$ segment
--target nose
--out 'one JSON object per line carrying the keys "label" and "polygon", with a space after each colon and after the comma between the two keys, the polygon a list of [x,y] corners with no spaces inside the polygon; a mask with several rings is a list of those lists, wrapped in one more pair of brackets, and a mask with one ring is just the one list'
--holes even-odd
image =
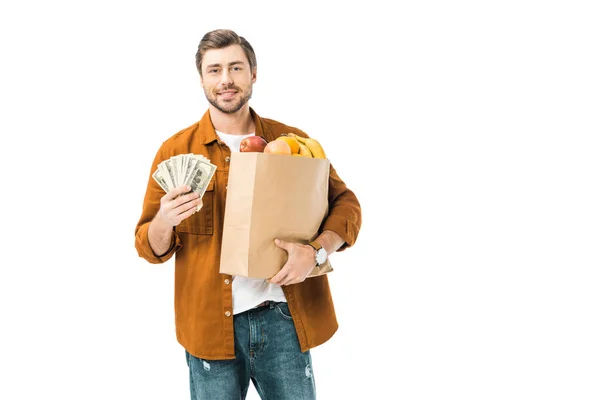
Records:
{"label": "nose", "polygon": [[223,72],[221,78],[221,85],[226,87],[232,84],[233,82],[233,80],[229,71],[228,72],[227,70]]}

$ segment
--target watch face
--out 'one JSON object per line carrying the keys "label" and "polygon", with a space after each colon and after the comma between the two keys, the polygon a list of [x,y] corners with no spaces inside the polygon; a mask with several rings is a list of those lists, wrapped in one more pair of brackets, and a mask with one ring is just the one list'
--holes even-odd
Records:
{"label": "watch face", "polygon": [[327,257],[327,253],[325,249],[323,248],[322,248],[318,250],[316,254],[316,260],[319,266],[326,262]]}

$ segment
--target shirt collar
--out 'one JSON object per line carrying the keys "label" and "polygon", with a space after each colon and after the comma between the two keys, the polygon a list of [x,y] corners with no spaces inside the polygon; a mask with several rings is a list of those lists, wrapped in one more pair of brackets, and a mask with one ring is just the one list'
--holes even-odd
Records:
{"label": "shirt collar", "polygon": [[[218,136],[216,133],[210,117],[210,113],[208,109],[202,118],[198,123],[198,130],[194,133],[199,144],[205,145],[219,140]],[[272,132],[263,122],[256,112],[250,107],[250,113],[255,125],[255,135],[264,137],[268,142],[274,139]]]}

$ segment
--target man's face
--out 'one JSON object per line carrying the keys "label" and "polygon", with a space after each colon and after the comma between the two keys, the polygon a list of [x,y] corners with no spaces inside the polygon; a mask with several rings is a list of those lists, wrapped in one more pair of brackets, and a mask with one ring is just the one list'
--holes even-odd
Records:
{"label": "man's face", "polygon": [[252,86],[256,79],[256,70],[251,71],[247,58],[240,45],[233,45],[225,48],[209,50],[205,53],[202,63],[202,74],[201,81],[206,97],[210,104],[222,112],[229,114],[239,111],[243,106],[247,104],[252,94]]}

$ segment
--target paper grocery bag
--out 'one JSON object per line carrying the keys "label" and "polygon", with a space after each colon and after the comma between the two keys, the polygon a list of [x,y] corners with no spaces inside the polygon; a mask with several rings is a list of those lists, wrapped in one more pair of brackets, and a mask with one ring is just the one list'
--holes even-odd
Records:
{"label": "paper grocery bag", "polygon": [[[227,188],[220,266],[220,273],[240,276],[269,279],[277,273],[287,260],[287,252],[274,244],[274,238],[306,244],[317,237],[319,228],[328,211],[329,160],[286,155],[251,152],[232,153]],[[317,276],[333,270],[329,262],[319,268],[315,267],[309,276]]]}

